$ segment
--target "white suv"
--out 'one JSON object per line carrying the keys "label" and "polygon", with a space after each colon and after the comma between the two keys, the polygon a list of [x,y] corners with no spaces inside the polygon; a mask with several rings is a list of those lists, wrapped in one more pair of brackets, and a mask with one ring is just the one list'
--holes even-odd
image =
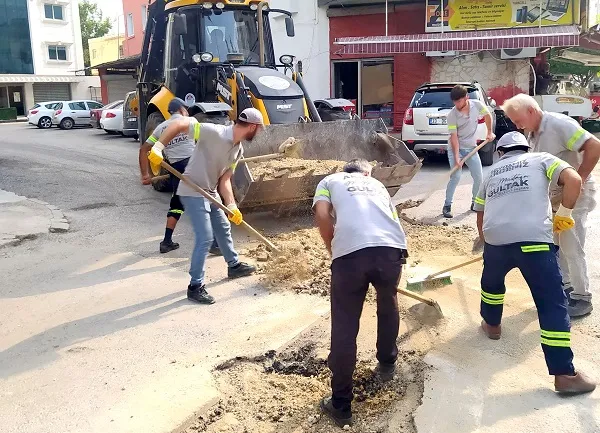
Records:
{"label": "white suv", "polygon": [[[466,83],[460,82],[445,82],[443,83],[427,83],[421,86],[416,90],[410,105],[405,114],[402,129],[402,139],[412,151],[428,153],[446,153],[449,137],[449,132],[447,126],[447,115],[453,107],[453,103],[450,97],[450,92],[453,87],[459,84],[467,87],[469,98],[478,100],[487,106],[492,116],[492,129],[495,130],[496,120],[495,109],[497,104],[493,99],[488,97],[484,89],[476,82]],[[482,148],[479,152],[483,165],[492,165],[495,145],[491,143]],[[476,137],[479,144],[486,138],[487,130],[483,116],[479,116]]]}
{"label": "white suv", "polygon": [[60,102],[55,106],[55,110],[52,119],[52,124],[57,125],[62,129],[71,129],[75,126],[90,126],[91,115],[90,110],[104,107],[103,105],[95,101],[77,100],[75,101],[66,101]]}

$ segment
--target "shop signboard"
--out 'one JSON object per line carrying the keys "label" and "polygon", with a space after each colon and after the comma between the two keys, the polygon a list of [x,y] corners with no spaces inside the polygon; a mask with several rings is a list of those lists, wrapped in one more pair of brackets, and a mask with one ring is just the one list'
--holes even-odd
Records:
{"label": "shop signboard", "polygon": [[[426,19],[425,28],[426,32],[466,31],[523,27],[553,26],[579,24],[580,20],[580,0],[427,0],[426,7]],[[587,0],[597,4],[600,0]]]}

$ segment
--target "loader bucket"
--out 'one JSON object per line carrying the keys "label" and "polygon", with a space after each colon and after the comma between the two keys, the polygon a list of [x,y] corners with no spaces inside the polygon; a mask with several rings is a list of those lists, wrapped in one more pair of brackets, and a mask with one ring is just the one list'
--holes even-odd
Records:
{"label": "loader bucket", "polygon": [[247,163],[241,162],[235,172],[233,182],[234,194],[239,207],[247,211],[270,211],[281,214],[310,209],[317,185],[326,175],[342,170],[344,163],[352,158],[362,158],[377,163],[373,169],[372,176],[382,182],[393,196],[403,184],[409,183],[423,164],[401,141],[395,140],[387,136],[387,127],[381,119],[357,120],[270,125],[251,142],[244,144],[244,156],[249,157],[277,153],[280,144],[291,136],[301,141],[300,158],[307,160],[339,160],[339,164],[327,173],[315,174],[311,172],[301,176],[285,175],[275,179],[254,176]]}

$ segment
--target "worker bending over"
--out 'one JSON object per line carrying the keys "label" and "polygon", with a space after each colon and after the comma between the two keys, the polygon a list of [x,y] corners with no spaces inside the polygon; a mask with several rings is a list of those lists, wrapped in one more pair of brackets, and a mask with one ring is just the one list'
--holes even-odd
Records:
{"label": "worker bending over", "polygon": [[377,347],[378,371],[384,381],[393,378],[398,351],[396,341],[399,330],[399,314],[396,290],[407,255],[405,234],[400,224],[396,210],[384,185],[370,176],[372,167],[366,160],[352,160],[346,164],[342,172],[327,176],[318,185],[313,204],[317,226],[327,249],[332,257],[331,274],[331,343],[328,364],[332,374],[332,397],[321,400],[321,408],[341,427],[352,424],[351,403],[353,399],[353,373],[355,368],[357,351],[356,340],[359,329],[359,322],[366,294],[371,283],[377,291],[377,314],[378,318]]}
{"label": "worker bending over", "polygon": [[[189,115],[184,101],[179,98],[175,98],[168,104],[168,112],[172,115],[169,119],[164,121],[156,127],[152,134],[148,137],[147,141],[140,146],[139,157],[139,162],[142,181],[143,185],[150,185],[152,182],[148,164],[148,153],[163,132],[173,121]],[[170,173],[170,181],[173,192],[168,213],[164,238],[159,247],[160,253],[166,253],[179,248],[179,244],[172,241],[172,236],[177,223],[184,211],[184,207],[177,193],[179,178]],[[178,135],[173,139],[165,149],[165,154],[170,164],[178,171],[183,173],[193,152],[195,144],[194,140],[186,132]],[[215,239],[209,251],[216,256],[221,254]]]}
{"label": "worker bending over", "polygon": [[[577,121],[563,114],[542,111],[534,97],[523,94],[519,94],[505,101],[502,108],[517,127],[530,133],[529,141],[534,152],[547,152],[564,160],[577,170],[584,183],[582,191],[572,213],[576,224],[574,229],[556,234],[555,241],[560,248],[559,259],[566,294],[569,299],[568,311],[571,317],[580,317],[592,312],[592,295],[589,289],[589,279],[585,252],[586,228],[588,214],[596,207],[596,184],[591,174],[600,157],[600,141],[581,127]],[[561,200],[561,187],[551,187],[550,194],[554,212],[556,212]]]}
{"label": "worker bending over", "polygon": [[206,123],[200,123],[194,118],[184,117],[172,122],[164,131],[148,156],[150,163],[156,166],[162,162],[162,152],[165,147],[162,143],[170,143],[177,134],[187,133],[195,139],[195,149],[185,170],[184,176],[209,193],[217,200],[222,201],[233,214],[227,217],[223,211],[210,203],[205,197],[183,182],[179,184],[177,192],[191,219],[195,235],[195,243],[189,271],[191,278],[187,294],[189,299],[202,303],[211,304],[215,302],[213,297],[207,293],[204,282],[204,271],[205,261],[214,236],[228,265],[228,278],[235,278],[247,276],[255,272],[255,267],[239,261],[238,255],[234,248],[229,220],[237,225],[242,223],[243,217],[235,202],[232,189],[231,178],[238,162],[243,153],[241,141],[252,141],[254,137],[263,126],[263,119],[261,113],[252,107],[243,111],[234,125],[228,126]]}
{"label": "worker bending over", "polygon": [[[577,394],[594,391],[595,385],[573,367],[571,347],[570,320],[567,310],[567,300],[563,290],[561,274],[557,259],[558,248],[553,242],[553,231],[563,233],[573,228],[574,222],[571,212],[580,193],[582,181],[576,170],[564,161],[547,153],[528,153],[529,145],[525,136],[518,132],[509,132],[498,141],[497,148],[500,158],[491,168],[476,198],[477,224],[480,238],[484,240],[484,266],[481,281],[481,302],[482,328],[490,339],[499,339],[501,335],[501,322],[505,293],[505,277],[513,268],[518,268],[529,286],[537,309],[541,332],[541,343],[550,375],[555,375],[555,390],[561,393]],[[550,184],[563,186],[562,201],[553,221],[548,193]]]}
{"label": "worker bending over", "polygon": [[[469,98],[467,87],[457,84],[450,93],[454,106],[447,116],[447,122],[450,135],[447,153],[451,169],[456,166],[460,168],[452,174],[446,188],[446,196],[442,212],[443,216],[447,218],[453,218],[451,207],[455,191],[460,181],[462,173],[462,165],[461,160],[469,154],[477,145],[476,134],[480,116],[484,117],[487,130],[487,140],[491,141],[495,138],[492,129],[492,117],[486,106],[477,100]],[[472,195],[472,201],[479,189],[482,179],[482,165],[479,155],[476,153],[465,162],[470,171],[473,180]],[[473,203],[470,208],[473,210]]]}

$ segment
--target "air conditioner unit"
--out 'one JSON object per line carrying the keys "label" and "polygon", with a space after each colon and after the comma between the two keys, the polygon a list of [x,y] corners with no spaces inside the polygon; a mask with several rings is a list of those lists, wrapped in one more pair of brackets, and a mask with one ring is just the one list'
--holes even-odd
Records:
{"label": "air conditioner unit", "polygon": [[452,56],[452,57],[456,55],[456,52],[454,51],[429,51],[425,53],[426,57],[443,57]]}
{"label": "air conditioner unit", "polygon": [[501,49],[501,58],[506,60],[510,59],[527,58],[531,58],[536,57],[537,53],[537,47],[527,47],[529,48]]}

